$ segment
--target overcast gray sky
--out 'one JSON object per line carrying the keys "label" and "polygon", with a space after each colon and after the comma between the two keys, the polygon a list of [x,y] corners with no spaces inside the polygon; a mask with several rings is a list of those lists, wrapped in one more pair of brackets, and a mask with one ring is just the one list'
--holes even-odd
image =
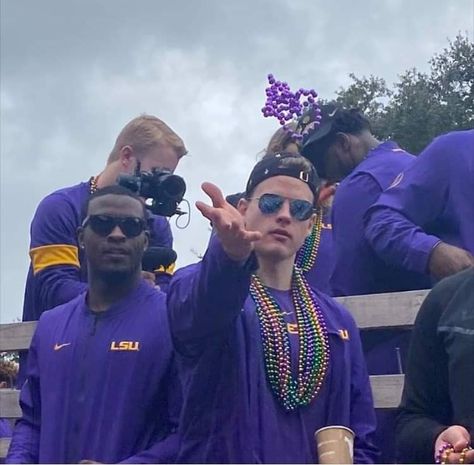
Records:
{"label": "overcast gray sky", "polygon": [[[173,127],[185,140],[190,155],[177,168],[188,184],[187,198],[192,203],[205,197],[198,186],[205,180],[216,182],[228,194],[242,189],[249,171],[277,125],[261,116],[267,73],[271,72],[294,87],[313,87],[325,98],[332,98],[336,89],[349,83],[348,74],[381,76],[391,85],[406,68],[428,69],[427,61],[461,31],[473,38],[474,0],[364,0],[360,1],[286,0],[172,0],[95,0],[1,0],[1,152],[0,321],[9,322],[21,316],[24,283],[28,264],[29,224],[37,204],[43,196],[58,188],[77,183],[99,173],[119,131],[128,120],[144,112],[157,115]],[[195,252],[203,252],[208,240],[208,226],[192,206],[191,225],[185,230],[173,230],[180,266],[195,261]]]}

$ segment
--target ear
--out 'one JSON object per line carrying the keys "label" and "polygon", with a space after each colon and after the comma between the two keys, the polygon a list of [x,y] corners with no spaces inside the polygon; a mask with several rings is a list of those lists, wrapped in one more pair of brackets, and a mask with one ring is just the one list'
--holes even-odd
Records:
{"label": "ear", "polygon": [[83,227],[79,227],[76,232],[78,243],[80,249],[84,249],[85,248],[84,239],[84,229]]}
{"label": "ear", "polygon": [[318,199],[318,205],[326,205],[330,198],[334,195],[336,191],[336,187],[335,184],[329,184],[325,183],[321,188],[319,192]]}
{"label": "ear", "polygon": [[148,248],[150,239],[150,232],[148,231],[144,231],[144,250],[146,250]]}
{"label": "ear", "polygon": [[317,214],[316,213],[311,216],[311,217],[308,221],[307,237],[310,234],[316,222],[317,218]]}
{"label": "ear", "polygon": [[247,210],[250,202],[243,198],[241,198],[238,203],[237,205],[237,209],[242,216],[245,216]]}
{"label": "ear", "polygon": [[119,154],[120,164],[125,170],[129,171],[132,165],[135,158],[133,148],[129,145],[124,145],[120,150]]}
{"label": "ear", "polygon": [[338,132],[336,136],[336,142],[340,147],[342,149],[347,152],[350,151],[351,144],[351,140],[349,135],[345,133],[339,132]]}

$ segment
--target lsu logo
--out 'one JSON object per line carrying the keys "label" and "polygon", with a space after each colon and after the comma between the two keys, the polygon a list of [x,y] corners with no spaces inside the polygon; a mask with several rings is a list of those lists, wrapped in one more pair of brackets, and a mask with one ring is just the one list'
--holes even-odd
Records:
{"label": "lsu logo", "polygon": [[298,324],[296,323],[287,323],[287,329],[288,333],[293,334],[294,334],[298,335],[299,333],[298,328]]}
{"label": "lsu logo", "polygon": [[119,341],[121,342],[112,341],[111,343],[110,350],[113,351],[139,351],[139,342],[137,341]]}
{"label": "lsu logo", "polygon": [[347,329],[342,329],[338,330],[338,332],[339,335],[342,340],[349,340],[349,333]]}

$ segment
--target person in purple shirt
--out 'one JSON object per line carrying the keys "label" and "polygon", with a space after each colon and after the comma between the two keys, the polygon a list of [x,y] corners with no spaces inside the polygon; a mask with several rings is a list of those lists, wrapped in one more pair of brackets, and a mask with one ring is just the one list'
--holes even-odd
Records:
{"label": "person in purple shirt", "polygon": [[419,272],[438,280],[474,265],[474,130],[467,130],[448,133],[437,138],[420,154],[416,161],[399,175],[388,190],[384,192],[366,215],[366,237],[377,254],[385,261],[401,268],[407,272]]}
{"label": "person in purple shirt", "polygon": [[[26,283],[23,311],[23,321],[31,321],[38,320],[43,311],[67,302],[85,290],[87,277],[84,257],[77,245],[76,231],[83,219],[81,209],[85,202],[96,189],[115,184],[120,174],[133,174],[139,163],[141,171],[150,171],[154,168],[164,169],[174,171],[181,157],[185,155],[186,149],[182,140],[162,120],[150,115],[142,115],[132,120],[122,129],[108,158],[106,168],[97,176],[93,176],[89,181],[55,191],[44,198],[38,206],[31,224],[31,237],[29,254],[31,262]],[[168,221],[162,216],[152,216],[150,220],[151,226],[151,245],[172,248],[172,236]],[[155,276],[145,275],[153,280]],[[164,281],[170,281],[164,277]]]}
{"label": "person in purple shirt", "polygon": [[78,246],[84,251],[87,262],[89,289],[67,303],[45,312],[41,316],[31,344],[28,362],[28,377],[21,391],[20,401],[22,416],[15,427],[6,463],[78,463],[82,461],[112,463],[172,463],[176,453],[176,420],[181,401],[179,384],[173,374],[173,351],[167,316],[165,294],[147,284],[141,274],[141,261],[149,236],[145,219],[146,210],[141,199],[124,187],[114,185],[97,191],[88,198],[86,217],[78,232]]}
{"label": "person in purple shirt", "polygon": [[196,463],[316,463],[315,430],[328,425],[345,425],[355,432],[354,458],[356,463],[373,463],[378,454],[371,441],[375,425],[372,396],[357,328],[350,314],[328,296],[311,287],[300,270],[294,264],[296,253],[313,227],[319,180],[311,164],[301,156],[293,154],[279,154],[261,160],[252,170],[245,193],[236,209],[227,203],[217,187],[206,182],[202,187],[212,200],[212,207],[198,201],[197,207],[213,224],[216,232],[202,261],[179,270],[173,278],[168,293],[168,308],[172,335],[177,353],[177,362],[184,390],[184,402],[179,424],[180,449],[177,461]]}
{"label": "person in purple shirt", "polygon": [[332,105],[322,106],[320,125],[304,141],[302,155],[308,158],[315,166],[319,175],[331,182],[340,182],[333,203],[332,218],[335,265],[329,282],[333,296],[357,295],[408,290],[426,287],[427,283],[423,281],[421,276],[387,264],[376,255],[365,237],[364,215],[368,209],[401,171],[413,163],[415,157],[398,147],[396,143],[391,141],[381,142],[371,134],[369,121],[356,109],[347,110]]}
{"label": "person in purple shirt", "polygon": [[[364,216],[380,195],[389,186],[400,171],[410,166],[416,158],[400,148],[396,143],[391,141],[381,142],[372,135],[369,122],[361,112],[356,109],[347,110],[333,105],[322,106],[320,123],[315,130],[309,132],[303,141],[302,155],[312,162],[320,175],[332,182],[340,181],[333,201],[332,212],[334,267],[330,280],[331,296],[359,295],[410,290],[429,287],[430,283],[420,274],[409,272],[396,266],[391,266],[378,257],[365,237]],[[373,330],[361,332],[369,373],[376,375],[401,373],[408,349],[410,330]],[[377,412],[378,418],[377,442],[382,450],[381,462],[392,462],[395,455],[393,439],[395,424],[395,412]]]}

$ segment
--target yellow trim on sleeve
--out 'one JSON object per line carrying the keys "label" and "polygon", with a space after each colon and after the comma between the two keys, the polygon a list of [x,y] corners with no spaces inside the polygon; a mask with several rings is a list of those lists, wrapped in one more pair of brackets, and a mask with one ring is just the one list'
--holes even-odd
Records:
{"label": "yellow trim on sleeve", "polygon": [[78,249],[75,245],[59,244],[55,244],[51,245],[46,245],[30,249],[29,253],[33,268],[33,273],[36,274],[46,268],[51,266],[60,265],[65,265],[74,266],[79,268],[80,266],[78,255]]}
{"label": "yellow trim on sleeve", "polygon": [[174,262],[167,267],[161,266],[153,271],[155,272],[153,273],[163,273],[171,275],[174,273],[176,262]]}

